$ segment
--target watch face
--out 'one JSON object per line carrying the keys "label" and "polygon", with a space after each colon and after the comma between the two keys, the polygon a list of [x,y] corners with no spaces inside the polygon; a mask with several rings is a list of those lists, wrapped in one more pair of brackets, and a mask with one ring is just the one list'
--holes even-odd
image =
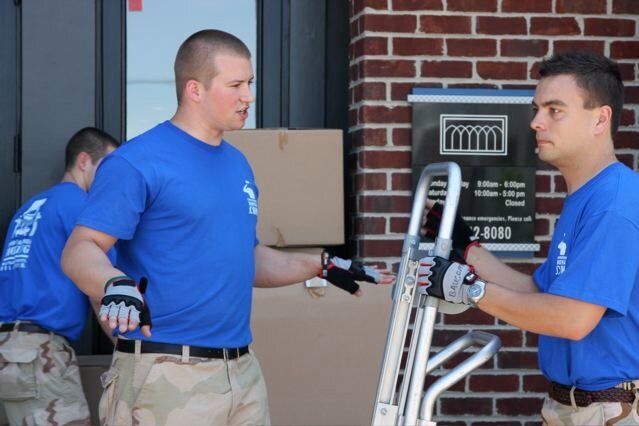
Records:
{"label": "watch face", "polygon": [[470,288],[469,291],[469,295],[474,298],[480,296],[482,292],[482,288],[478,285],[477,284],[473,284]]}

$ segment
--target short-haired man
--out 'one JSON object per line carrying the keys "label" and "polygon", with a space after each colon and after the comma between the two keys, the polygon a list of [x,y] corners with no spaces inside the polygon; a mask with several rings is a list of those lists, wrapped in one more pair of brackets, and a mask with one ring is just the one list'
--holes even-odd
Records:
{"label": "short-haired man", "polygon": [[67,143],[65,158],[65,172],[60,183],[34,196],[17,211],[10,224],[0,263],[0,399],[11,425],[26,424],[90,424],[88,405],[83,391],[75,352],[68,342],[79,339],[89,312],[89,299],[61,272],[60,259],[63,248],[87,199],[87,194],[101,159],[118,147],[118,141],[97,128],[87,127],[76,132]]}
{"label": "short-haired man", "polygon": [[[548,258],[531,277],[508,267],[470,239],[471,233],[459,217],[456,223],[456,250],[464,255],[468,265],[437,258],[423,258],[419,281],[428,294],[458,303],[468,303],[515,326],[539,334],[539,366],[552,385],[542,410],[544,425],[637,425],[639,421],[636,405],[639,368],[639,277],[639,174],[617,161],[612,140],[619,126],[623,100],[623,86],[617,64],[602,56],[586,53],[563,53],[543,61],[533,103],[535,114],[530,126],[535,130],[539,158],[557,168],[565,179],[568,193],[549,248]],[[426,225],[432,234],[438,227],[436,215],[430,215]],[[467,277],[461,282],[455,282],[454,272]],[[469,264],[481,278],[476,279]]]}
{"label": "short-haired man", "polygon": [[[260,245],[256,237],[258,192],[250,165],[241,153],[222,138],[224,131],[243,128],[252,101],[251,86],[253,75],[249,49],[233,35],[217,30],[204,30],[191,35],[180,47],[174,64],[178,105],[174,117],[126,143],[99,168],[90,200],[64,250],[62,267],[78,286],[95,301],[102,301],[101,318],[125,336],[117,341],[111,369],[102,377],[105,388],[99,409],[104,424],[174,424],[179,425],[266,424],[270,422],[264,380],[257,360],[248,347],[252,340],[250,329],[252,287],[276,287],[295,283],[316,276],[322,268],[328,281],[358,295],[356,280],[391,283],[392,275],[337,258],[305,254],[282,252]],[[118,264],[115,268],[103,254],[117,242]]]}

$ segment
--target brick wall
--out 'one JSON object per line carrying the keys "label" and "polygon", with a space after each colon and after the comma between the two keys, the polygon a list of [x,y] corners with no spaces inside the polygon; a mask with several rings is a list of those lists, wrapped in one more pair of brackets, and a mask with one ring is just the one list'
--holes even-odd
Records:
{"label": "brick wall", "polygon": [[[615,141],[618,157],[636,171],[639,167],[639,0],[351,0],[350,99],[349,119],[351,143],[349,159],[352,187],[350,205],[353,232],[352,240],[358,255],[368,261],[397,267],[412,202],[411,179],[411,106],[405,99],[414,86],[433,87],[534,88],[536,81],[536,67],[541,58],[557,52],[575,49],[594,51],[608,55],[620,63],[626,87],[626,96],[621,128]],[[447,317],[438,323],[433,345],[441,346],[470,329],[486,330],[501,336],[503,347],[495,358],[440,398],[436,412],[442,424],[483,424],[532,425],[541,423],[538,414],[546,387],[545,381],[538,371],[536,357],[537,336],[509,326],[479,311],[470,310],[463,314]],[[542,247],[533,259],[507,261],[519,270],[531,273],[544,258],[552,231],[565,197],[565,186],[558,172],[540,163],[536,179],[535,239]]]}

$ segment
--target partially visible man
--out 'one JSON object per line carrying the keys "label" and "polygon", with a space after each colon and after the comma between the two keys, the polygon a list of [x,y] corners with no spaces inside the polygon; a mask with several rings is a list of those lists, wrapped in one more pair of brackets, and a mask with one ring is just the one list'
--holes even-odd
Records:
{"label": "partially visible man", "polygon": [[[547,260],[530,276],[510,268],[476,243],[460,217],[456,222],[453,244],[468,264],[432,257],[423,259],[419,280],[423,290],[433,296],[453,302],[470,304],[508,323],[539,334],[539,367],[549,381],[550,391],[542,410],[542,418],[545,425],[638,425],[639,419],[637,410],[639,379],[639,199],[639,174],[617,161],[613,140],[619,125],[624,96],[619,69],[615,63],[600,55],[585,53],[564,53],[543,61],[540,66],[540,78],[533,101],[534,117],[530,125],[535,132],[539,158],[557,168],[565,179],[568,193],[550,245]],[[426,226],[428,234],[436,234],[438,214],[430,214]]]}
{"label": "partially visible man", "polygon": [[119,144],[114,138],[99,129],[87,127],[75,132],[66,145],[65,172],[60,183],[33,197],[18,210],[10,223],[0,264],[0,399],[11,425],[90,424],[88,405],[83,391],[75,353],[67,340],[77,340],[81,335],[89,309],[89,300],[61,271],[60,259],[63,248],[87,199],[87,193],[93,181],[96,170],[103,157],[113,151]]}

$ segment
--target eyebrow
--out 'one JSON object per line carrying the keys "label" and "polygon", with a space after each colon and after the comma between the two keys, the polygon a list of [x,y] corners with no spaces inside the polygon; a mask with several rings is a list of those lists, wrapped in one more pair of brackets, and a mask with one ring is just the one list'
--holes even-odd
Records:
{"label": "eyebrow", "polygon": [[[564,102],[558,99],[551,99],[541,104],[541,107],[556,106],[554,105],[560,106],[564,106],[568,105]],[[537,108],[538,106],[534,100],[530,103]]]}

